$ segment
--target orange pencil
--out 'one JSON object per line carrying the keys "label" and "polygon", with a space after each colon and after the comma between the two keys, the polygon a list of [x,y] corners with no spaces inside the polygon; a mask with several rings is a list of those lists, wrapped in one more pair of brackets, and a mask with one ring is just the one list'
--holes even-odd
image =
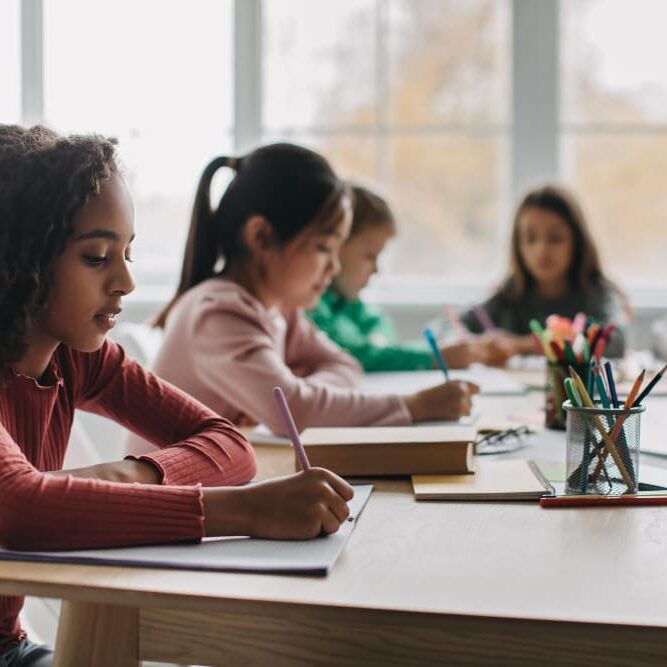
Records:
{"label": "orange pencil", "polygon": [[654,387],[659,381],[667,370],[667,365],[665,365],[653,378],[647,385],[641,393],[634,401],[632,407],[636,407],[642,403],[642,402],[649,394]]}
{"label": "orange pencil", "polygon": [[[644,379],[646,371],[644,369],[635,380],[627,397],[623,405],[623,410],[629,410],[633,405]],[[628,415],[621,415],[616,421],[612,430],[609,435],[610,439],[615,441]],[[593,479],[597,479],[600,473],[604,460],[608,453],[605,451],[601,460],[599,460],[593,473]]]}
{"label": "orange pencil", "polygon": [[600,325],[597,323],[592,323],[588,329],[587,335],[589,346],[593,346],[596,341],[597,334],[600,330]]}
{"label": "orange pencil", "polygon": [[[598,416],[594,414],[592,418],[593,423],[600,434],[604,443],[606,450],[602,457],[598,462],[598,468],[600,468],[607,452],[611,453],[617,468],[629,489],[635,488],[635,480],[630,476],[624,463],[618,452],[613,434],[619,430],[618,424],[621,418],[617,421],[611,433],[608,433],[602,422]],[[570,374],[579,392],[585,407],[594,408],[595,406],[589,395],[583,381],[570,365],[569,370]]]}
{"label": "orange pencil", "polygon": [[646,371],[644,368],[635,380],[628,395],[624,404],[623,409],[630,409],[632,406],[638,394],[642,384],[645,376]]}

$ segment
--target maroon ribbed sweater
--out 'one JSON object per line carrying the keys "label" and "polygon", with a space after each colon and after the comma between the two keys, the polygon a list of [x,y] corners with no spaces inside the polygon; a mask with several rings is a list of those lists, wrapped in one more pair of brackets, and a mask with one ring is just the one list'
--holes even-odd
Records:
{"label": "maroon ribbed sweater", "polygon": [[[15,550],[68,549],[196,540],[203,536],[203,506],[201,486],[241,484],[251,479],[256,471],[252,447],[233,425],[184,393],[144,369],[113,342],[107,341],[97,353],[79,353],[61,344],[57,350],[41,383],[6,368],[0,375],[0,546]],[[124,484],[91,479],[50,476],[47,471],[61,470],[75,408],[91,411],[116,420],[164,448],[141,458],[151,461],[163,473],[162,485]],[[23,597],[0,597],[0,654],[23,636],[18,619]]]}

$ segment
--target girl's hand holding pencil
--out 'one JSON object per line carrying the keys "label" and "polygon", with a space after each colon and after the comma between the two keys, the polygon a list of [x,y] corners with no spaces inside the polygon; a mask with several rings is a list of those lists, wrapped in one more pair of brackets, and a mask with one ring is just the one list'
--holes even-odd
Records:
{"label": "girl's hand holding pencil", "polygon": [[280,387],[275,387],[273,391],[302,470],[297,474],[236,488],[206,489],[204,494],[205,534],[234,534],[276,539],[307,539],[336,532],[349,515],[348,501],[352,499],[354,492],[351,486],[336,474],[321,468],[311,468],[285,397]]}
{"label": "girl's hand holding pencil", "polygon": [[446,383],[404,397],[404,400],[414,422],[430,420],[457,420],[461,417],[469,415],[472,407],[472,395],[479,392],[479,387],[473,383],[458,381],[449,381],[449,371],[447,363],[437,343],[434,333],[430,328],[426,328],[423,333],[432,351],[436,365],[443,373]]}
{"label": "girl's hand holding pencil", "polygon": [[513,349],[511,344],[500,334],[490,335],[485,334],[471,338],[472,353],[473,361],[489,366],[493,366],[500,367],[505,366],[509,358],[513,356]]}
{"label": "girl's hand holding pencil", "polygon": [[512,354],[511,349],[500,337],[491,337],[484,335],[470,336],[465,339],[441,346],[440,351],[448,367],[454,369],[468,368],[471,363],[481,363],[488,366],[504,366]]}
{"label": "girl's hand holding pencil", "polygon": [[404,401],[411,415],[413,422],[433,420],[455,421],[470,414],[472,407],[472,396],[479,392],[479,387],[473,383],[461,381],[449,381],[442,384],[426,389],[404,397]]}
{"label": "girl's hand holding pencil", "polygon": [[480,363],[490,366],[504,366],[513,353],[511,347],[502,337],[495,335],[472,335],[468,333],[454,342],[443,344],[435,339],[435,335],[431,329],[425,329],[424,334],[434,356],[434,368],[443,368],[438,356],[442,359],[446,368],[461,369],[469,367],[471,363]]}
{"label": "girl's hand holding pencil", "polygon": [[348,502],[354,496],[352,487],[336,474],[321,468],[311,468],[295,474],[233,489],[237,493],[236,520],[244,526],[238,534],[274,539],[307,539],[336,532],[349,515]]}

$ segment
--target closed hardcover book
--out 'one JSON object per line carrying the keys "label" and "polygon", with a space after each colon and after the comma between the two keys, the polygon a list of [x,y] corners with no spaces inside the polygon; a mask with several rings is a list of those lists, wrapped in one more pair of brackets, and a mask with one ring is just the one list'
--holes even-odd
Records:
{"label": "closed hardcover book", "polygon": [[439,473],[465,473],[473,471],[473,459],[476,428],[468,426],[446,426],[364,427],[321,427],[305,429],[300,437],[311,465],[326,468],[344,476],[379,476]]}

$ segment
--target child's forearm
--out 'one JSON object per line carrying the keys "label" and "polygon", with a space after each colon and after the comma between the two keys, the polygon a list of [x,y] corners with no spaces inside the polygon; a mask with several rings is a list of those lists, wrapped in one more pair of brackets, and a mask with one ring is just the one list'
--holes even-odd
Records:
{"label": "child's forearm", "polygon": [[97,479],[114,482],[129,483],[160,484],[162,481],[161,474],[155,466],[148,462],[128,459],[79,468],[54,471],[48,473],[57,476],[69,476],[91,479]]}
{"label": "child's forearm", "polygon": [[533,355],[538,353],[533,336],[527,335],[515,336],[517,337],[513,340],[513,344],[516,354],[525,355]]}
{"label": "child's forearm", "polygon": [[205,535],[210,536],[239,535],[247,535],[252,534],[252,519],[248,512],[248,503],[244,501],[245,495],[243,487],[213,487],[203,489],[204,525]]}

